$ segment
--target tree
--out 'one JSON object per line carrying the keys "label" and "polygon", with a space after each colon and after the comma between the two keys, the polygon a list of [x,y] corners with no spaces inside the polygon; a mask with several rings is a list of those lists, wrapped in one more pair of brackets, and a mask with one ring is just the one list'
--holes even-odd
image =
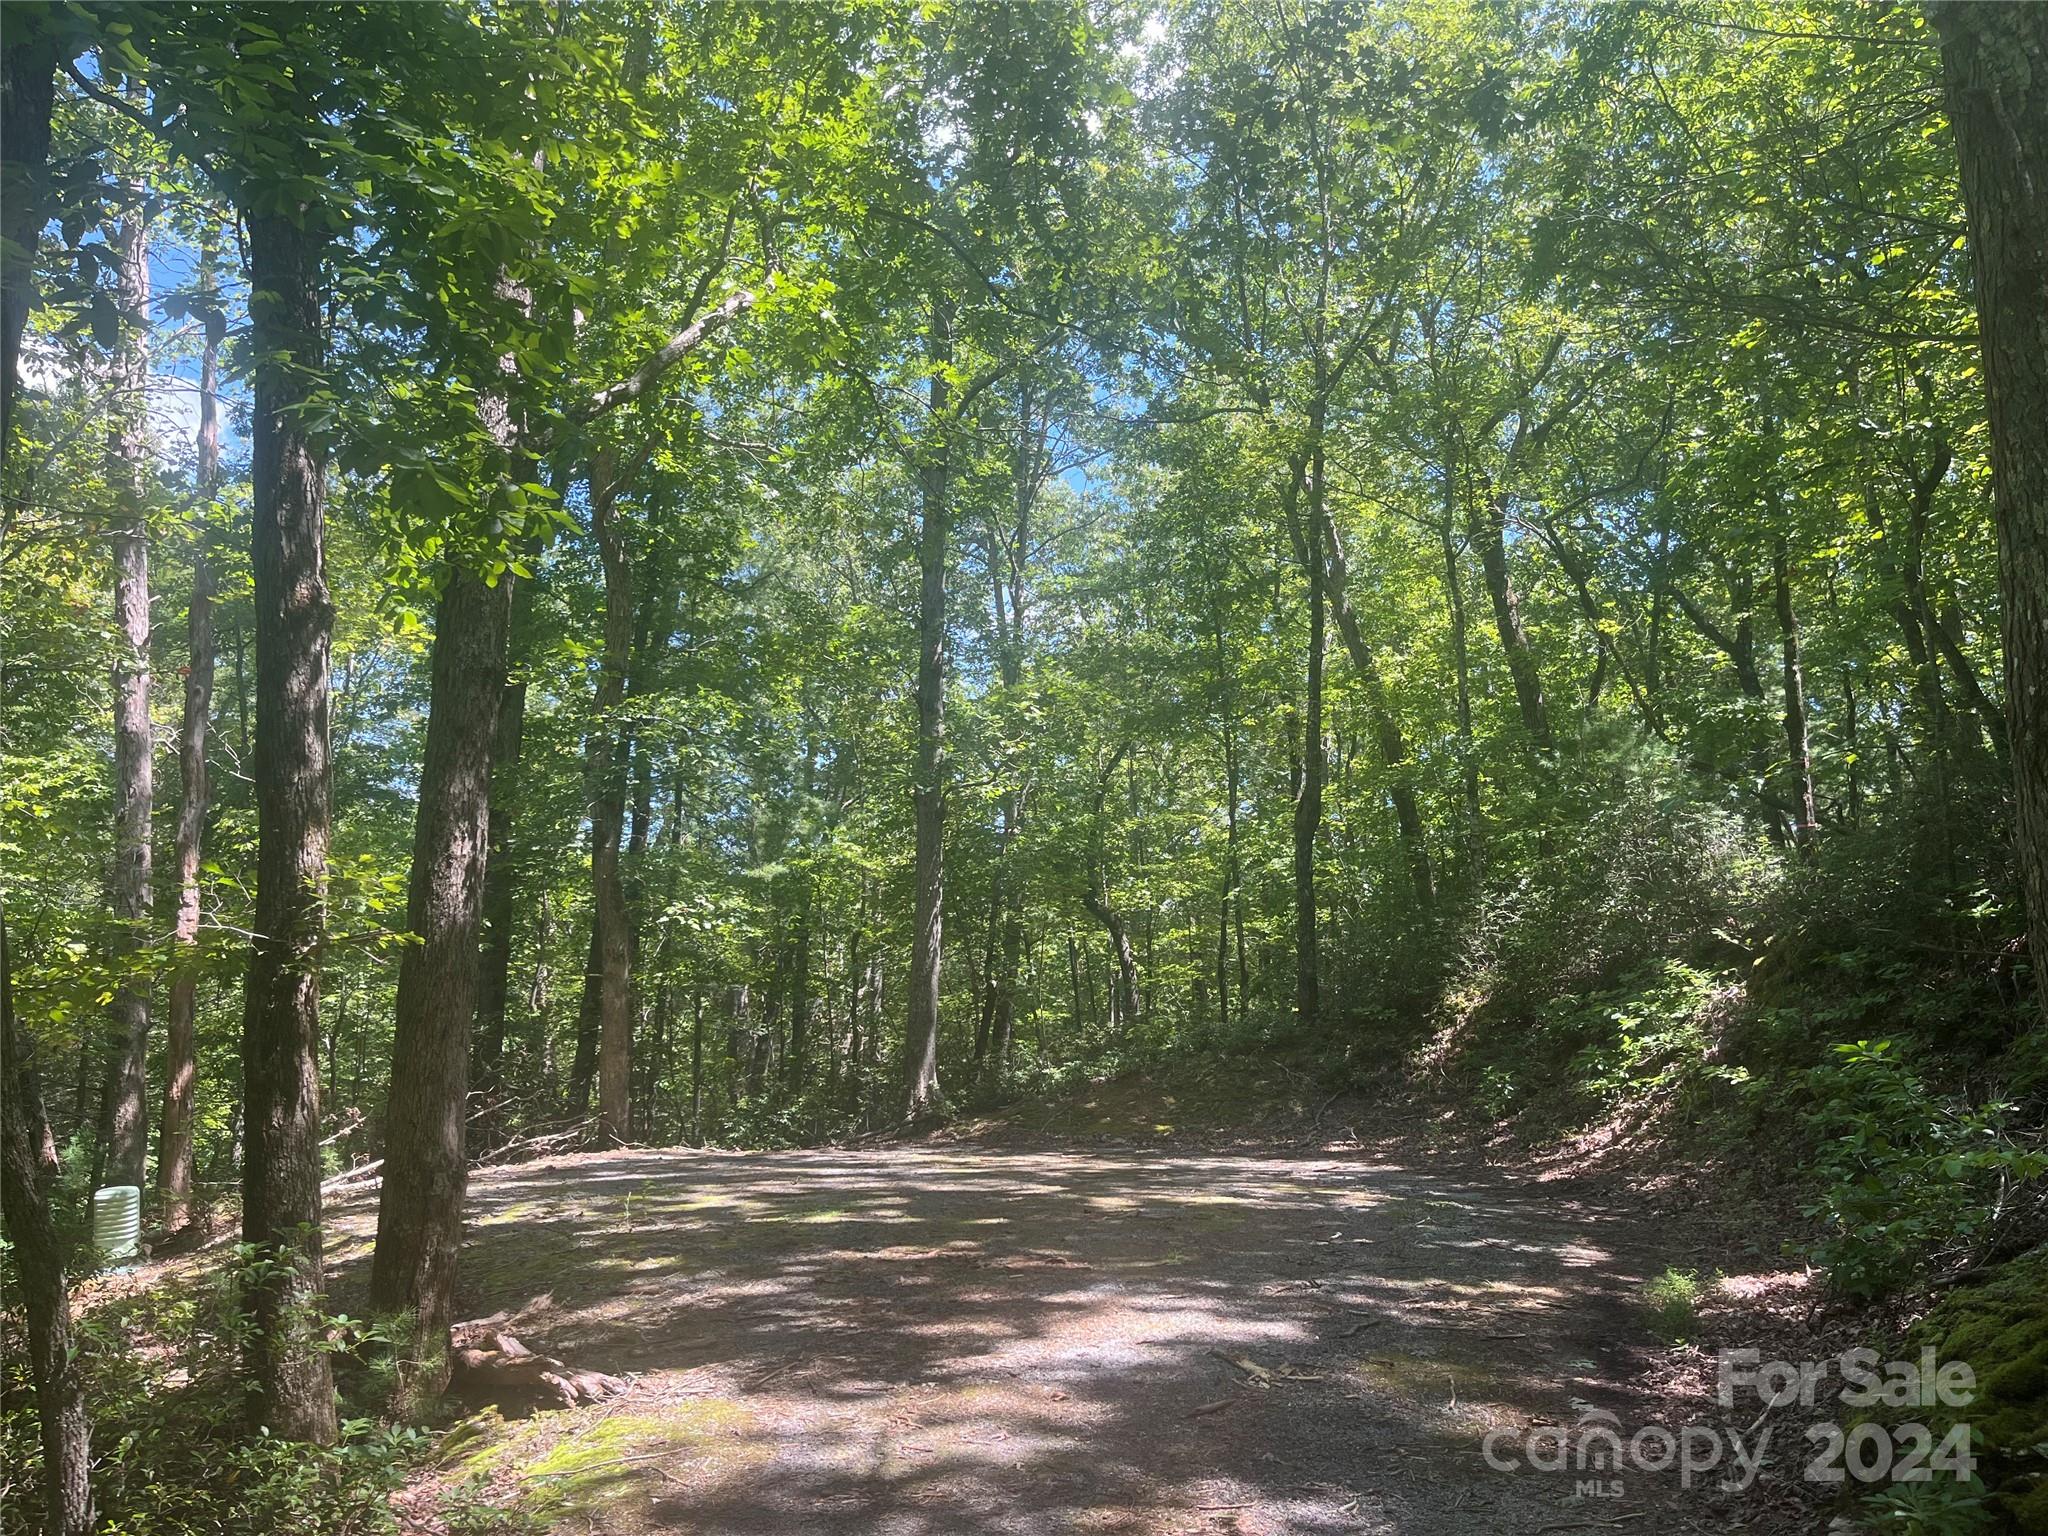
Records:
{"label": "tree", "polygon": [[[251,189],[244,202],[250,269],[250,317],[255,366],[252,454],[256,677],[254,762],[259,842],[255,928],[248,965],[242,1051],[244,1078],[243,1240],[258,1256],[246,1298],[251,1320],[248,1363],[257,1418],[282,1437],[328,1443],[337,1430],[330,1364],[317,1336],[317,1302],[322,1293],[319,1045],[320,973],[330,832],[330,648],[333,614],[323,561],[326,450],[312,423],[325,356],[323,209],[307,206],[289,181]],[[320,140],[320,112],[302,83],[284,97],[285,128],[309,147]]]}
{"label": "tree", "polygon": [[94,1528],[89,1427],[84,1391],[85,1361],[73,1343],[65,1264],[51,1209],[52,1184],[58,1171],[57,1151],[45,1116],[33,1060],[16,1024],[5,912],[0,908],[0,1203],[23,1286],[30,1347],[30,1365],[38,1402],[44,1460],[44,1528],[49,1536],[80,1536]]}
{"label": "tree", "polygon": [[[23,1286],[32,1379],[35,1385],[43,1458],[44,1530],[47,1536],[82,1536],[94,1527],[89,1419],[84,1394],[84,1363],[73,1343],[68,1279],[51,1207],[51,1187],[59,1165],[29,1044],[16,1021],[13,983],[15,960],[9,945],[4,895],[0,895],[0,1209]],[[32,259],[37,240],[37,210],[43,205],[56,67],[65,47],[51,17],[38,15],[20,18],[0,70],[0,137],[7,157],[0,178],[6,211],[0,246],[0,481],[12,466],[22,336],[32,307]]]}
{"label": "tree", "polygon": [[2040,424],[2048,418],[2048,202],[2041,194],[2048,181],[2048,14],[2037,7],[1948,2],[1931,8],[1942,42],[1948,110],[1963,174],[1991,430],[1993,480],[1997,510],[2010,750],[2015,794],[2015,843],[2024,880],[2039,1000],[2048,1017],[2048,985],[2041,985],[2044,924],[2048,924],[2048,444]]}
{"label": "tree", "polygon": [[109,386],[115,397],[108,442],[108,480],[113,489],[114,614],[125,647],[114,668],[116,857],[110,882],[117,936],[111,964],[121,975],[111,1008],[103,1108],[102,1159],[107,1183],[143,1186],[147,1148],[147,1052],[150,1027],[150,983],[137,953],[147,942],[153,892],[154,745],[150,717],[150,597],[146,427],[148,403],[150,286],[146,206],[138,199],[108,232],[117,272],[119,336],[110,361]]}
{"label": "tree", "polygon": [[187,667],[179,738],[180,784],[175,840],[175,859],[178,895],[174,937],[178,952],[169,998],[157,1178],[161,1220],[167,1232],[180,1232],[190,1215],[194,1173],[193,1119],[196,1078],[197,941],[201,919],[199,873],[209,798],[207,743],[215,670],[213,524],[211,501],[220,487],[219,364],[226,328],[217,281],[215,238],[210,231],[204,242],[200,273],[199,317],[203,330],[195,475],[196,512],[187,629]]}

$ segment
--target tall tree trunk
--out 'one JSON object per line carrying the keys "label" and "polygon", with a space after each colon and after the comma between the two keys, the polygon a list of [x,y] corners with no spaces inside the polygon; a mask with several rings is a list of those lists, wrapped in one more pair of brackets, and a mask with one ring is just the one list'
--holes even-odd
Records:
{"label": "tall tree trunk", "polygon": [[691,1045],[690,1142],[700,1147],[703,1143],[702,1115],[703,1105],[703,1054],[705,997],[700,989],[694,997]]}
{"label": "tall tree trunk", "polygon": [[510,971],[517,914],[515,898],[517,877],[511,852],[516,826],[512,794],[522,752],[527,686],[515,648],[522,645],[523,620],[531,604],[533,580],[521,581],[513,590],[511,628],[507,644],[509,672],[501,692],[492,751],[488,849],[483,904],[484,931],[479,971],[477,1016],[474,1030],[472,1074],[478,1090],[495,1100],[503,1093],[503,1062],[510,994]]}
{"label": "tall tree trunk", "polygon": [[[998,674],[1007,692],[1020,689],[1024,674],[1028,612],[1026,576],[1037,500],[1049,470],[1048,426],[1037,412],[1035,394],[1028,388],[1020,392],[1017,436],[1011,464],[1012,525],[1000,539],[991,525],[988,552]],[[1017,847],[1029,799],[1028,782],[1007,787],[1001,801],[1002,830],[997,861],[1001,939],[991,978],[987,1052],[980,1075],[989,1086],[1001,1085],[1010,1058],[1021,964],[1025,881],[1017,863]]]}
{"label": "tall tree trunk", "polygon": [[[1327,645],[1324,561],[1314,557],[1313,545],[1306,542],[1309,620],[1300,756],[1293,815],[1296,964],[1295,1017],[1301,1029],[1314,1029],[1320,1018],[1319,929],[1315,880],[1317,844],[1322,818],[1325,765],[1323,706],[1324,669]],[[1291,496],[1306,489],[1310,530],[1321,520],[1323,455],[1319,443],[1306,459],[1296,460],[1290,476]]]}
{"label": "tall tree trunk", "polygon": [[1505,493],[1496,493],[1475,500],[1468,509],[1468,538],[1479,553],[1498,632],[1525,729],[1532,745],[1546,756],[1554,751],[1555,742],[1540,674],[1522,616],[1520,598],[1514,586],[1508,562],[1506,544],[1507,503]]}
{"label": "tall tree trunk", "polygon": [[801,1095],[808,1070],[812,1036],[814,1000],[811,973],[813,938],[811,876],[805,871],[797,876],[796,907],[789,965],[789,1043],[783,1066],[785,1092],[793,1099]]}
{"label": "tall tree trunk", "polygon": [[1470,673],[1469,630],[1463,580],[1453,524],[1456,497],[1454,489],[1446,494],[1452,505],[1440,531],[1453,652],[1458,755],[1462,795],[1464,855],[1468,880],[1483,860],[1484,836],[1479,767],[1474,732]]}
{"label": "tall tree trunk", "polygon": [[316,1334],[315,1312],[323,1289],[318,1055],[320,961],[330,820],[329,659],[333,612],[324,576],[324,447],[306,431],[307,409],[325,363],[320,279],[321,241],[287,212],[245,210],[250,261],[252,355],[257,359],[252,443],[254,608],[256,624],[256,725],[253,768],[258,820],[256,927],[249,960],[242,1050],[247,1144],[243,1170],[243,1238],[268,1264],[247,1288],[247,1358],[256,1420],[281,1438],[332,1442],[337,1428],[329,1358]]}
{"label": "tall tree trunk", "polygon": [[[1235,838],[1236,828],[1235,805],[1228,806],[1227,842],[1217,916],[1217,936],[1215,952],[1215,980],[1219,1021],[1226,1025],[1232,1020],[1232,990],[1230,982],[1230,940],[1232,911],[1235,899],[1237,878]],[[1235,772],[1234,753],[1227,753],[1227,776],[1230,794],[1235,794]]]}
{"label": "tall tree trunk", "polygon": [[1787,739],[1791,802],[1797,809],[1797,823],[1792,831],[1796,847],[1810,854],[1817,829],[1817,813],[1812,770],[1808,717],[1799,629],[1791,582],[1787,539],[1780,534],[1775,541],[1773,564],[1776,611],[1780,630],[1783,677],[1784,722]]}
{"label": "tall tree trunk", "polygon": [[[1002,898],[1002,935],[992,987],[994,1006],[990,1023],[988,1053],[983,1068],[983,1079],[998,1086],[1006,1074],[1014,1037],[1016,1004],[1020,975],[1023,938],[1023,881],[1019,870],[1006,867]],[[1013,789],[1006,798],[1004,809],[1004,857],[1007,865],[1015,862],[1011,849],[1021,824],[1026,795],[1022,789]]]}
{"label": "tall tree trunk", "polygon": [[919,540],[920,587],[916,689],[918,720],[914,789],[915,840],[913,959],[909,981],[905,1059],[907,1119],[918,1120],[941,1105],[938,1062],[943,941],[945,783],[944,700],[950,507],[950,445],[946,439],[951,393],[947,372],[951,363],[951,304],[945,298],[934,298],[929,348],[934,371],[928,387],[929,434],[924,461],[918,467],[921,522]]}
{"label": "tall tree trunk", "polygon": [[45,1116],[29,1045],[16,1025],[11,988],[12,956],[8,946],[4,907],[0,907],[0,1207],[21,1287],[43,1452],[43,1529],[50,1536],[82,1536],[94,1526],[89,1426],[84,1389],[84,1360],[72,1347],[68,1284],[50,1202],[51,1187],[59,1169],[55,1143]]}
{"label": "tall tree trunk", "polygon": [[175,1233],[189,1222],[193,1186],[197,941],[200,919],[199,871],[209,796],[207,741],[214,678],[215,644],[211,606],[215,585],[210,549],[211,502],[219,482],[218,360],[226,323],[219,308],[211,237],[202,256],[202,285],[208,294],[201,364],[196,480],[200,505],[193,558],[192,590],[188,614],[188,659],[180,737],[180,787],[175,850],[179,900],[174,933],[179,952],[170,992],[157,1175],[162,1226]]}
{"label": "tall tree trunk", "polygon": [[470,1028],[477,1001],[478,937],[487,865],[492,755],[503,688],[512,576],[508,571],[494,587],[467,568],[451,572],[437,608],[429,711],[409,882],[408,929],[417,939],[401,956],[385,1129],[385,1156],[370,1295],[379,1311],[406,1313],[413,1337],[400,1363],[397,1401],[402,1412],[414,1417],[446,1388],[450,1366],[448,1346],[467,1172],[465,1134]]}
{"label": "tall tree trunk", "polygon": [[1339,532],[1325,505],[1321,514],[1323,553],[1327,560],[1328,601],[1337,618],[1340,634],[1365,689],[1376,752],[1388,780],[1388,793],[1395,809],[1397,826],[1417,906],[1426,914],[1433,910],[1435,901],[1434,875],[1413,778],[1414,769],[1403,733],[1390,708],[1379,666],[1348,597],[1349,565]]}
{"label": "tall tree trunk", "polygon": [[[42,1448],[45,1536],[86,1536],[94,1524],[89,1423],[84,1395],[83,1360],[72,1348],[68,1284],[48,1194],[60,1166],[27,1042],[17,1032],[12,996],[12,956],[0,897],[0,1210],[21,1287]],[[0,479],[10,459],[20,346],[32,299],[33,262],[49,144],[58,48],[43,18],[33,16],[15,23],[0,65],[0,289]]]}
{"label": "tall tree trunk", "polygon": [[123,317],[109,372],[114,401],[108,447],[108,474],[113,493],[114,611],[121,644],[114,671],[115,857],[110,887],[117,932],[111,958],[116,975],[110,1012],[105,1094],[102,1107],[106,1183],[143,1186],[147,1146],[147,1054],[150,1025],[150,980],[135,956],[147,941],[152,912],[154,753],[150,713],[150,606],[146,491],[149,273],[145,214],[139,207],[124,216],[112,234]]}
{"label": "tall tree trunk", "polygon": [[1991,452],[1999,537],[2008,728],[2017,813],[2015,842],[2023,877],[2040,1007],[2048,1018],[2048,985],[2039,981],[2048,964],[2048,438],[2041,426],[2048,418],[2048,10],[2038,6],[1947,3],[1933,8],[1942,43],[1948,109],[1958,148],[1969,228],[1991,429]]}
{"label": "tall tree trunk", "polygon": [[1113,1017],[1120,1031],[1127,1031],[1138,1024],[1142,1017],[1137,962],[1126,923],[1110,903],[1104,886],[1100,884],[1082,895],[1083,904],[1103,927],[1108,940],[1115,971],[1111,1004]]}
{"label": "tall tree trunk", "polygon": [[593,910],[580,991],[576,1031],[566,1095],[567,1104],[572,1114],[580,1117],[588,1111],[592,1087],[596,1074],[601,1022],[602,984],[602,934],[597,915]]}
{"label": "tall tree trunk", "polygon": [[604,577],[605,603],[602,658],[596,694],[592,773],[592,863],[598,968],[597,1133],[602,1140],[623,1141],[629,1136],[632,1045],[631,970],[631,921],[621,868],[626,805],[628,765],[621,722],[634,630],[632,571],[622,532],[615,521],[617,484],[610,454],[603,454],[593,471],[592,516]]}

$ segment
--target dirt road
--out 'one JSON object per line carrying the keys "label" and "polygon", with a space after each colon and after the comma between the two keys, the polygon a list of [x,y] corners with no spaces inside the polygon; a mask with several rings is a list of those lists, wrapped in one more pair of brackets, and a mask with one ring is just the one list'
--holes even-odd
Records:
{"label": "dirt road", "polygon": [[[1628,1390],[1645,1339],[1638,1297],[1648,1269],[1639,1222],[1500,1177],[1340,1155],[1193,1155],[956,1147],[738,1155],[650,1152],[568,1158],[485,1174],[473,1184],[464,1315],[516,1309],[520,1337],[548,1352],[636,1379],[624,1399],[489,1427],[445,1469],[562,1532],[867,1533],[890,1536],[1095,1532],[1378,1533],[1423,1536],[1613,1529],[1635,1536],[1690,1530],[1657,1481],[1630,1474],[1617,1498],[1575,1495],[1576,1472],[1490,1470],[1481,1453],[1487,1431],[1514,1457],[1528,1428],[1612,1412],[1629,1433],[1650,1409]],[[343,1298],[366,1253],[374,1211],[360,1203],[335,1212]]]}

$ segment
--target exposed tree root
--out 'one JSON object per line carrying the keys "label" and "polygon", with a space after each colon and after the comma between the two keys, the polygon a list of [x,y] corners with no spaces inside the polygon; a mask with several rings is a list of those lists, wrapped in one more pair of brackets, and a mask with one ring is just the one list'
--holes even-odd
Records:
{"label": "exposed tree root", "polygon": [[503,1328],[510,1314],[500,1313],[491,1317],[454,1324],[449,1331],[454,1366],[450,1390],[468,1400],[494,1403],[500,1408],[563,1408],[601,1401],[627,1391],[629,1380],[597,1371],[580,1369],[551,1356],[535,1353]]}

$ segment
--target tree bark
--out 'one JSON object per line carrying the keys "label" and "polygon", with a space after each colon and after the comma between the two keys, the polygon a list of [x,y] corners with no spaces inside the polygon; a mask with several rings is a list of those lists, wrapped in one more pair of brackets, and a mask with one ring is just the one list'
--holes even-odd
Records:
{"label": "tree bark", "polygon": [[[1026,576],[1036,502],[1050,468],[1047,444],[1050,427],[1037,413],[1034,393],[1028,389],[1020,394],[1017,437],[1011,464],[1012,526],[999,538],[991,525],[988,555],[998,674],[1006,691],[1016,693],[1024,679],[1026,627],[1029,615]],[[1021,962],[1025,882],[1016,851],[1029,801],[1029,783],[1012,783],[1001,800],[1002,827],[997,862],[1001,938],[991,975],[987,1049],[980,1076],[988,1086],[999,1087],[1007,1071],[1013,1039]]]}
{"label": "tree bark", "polygon": [[566,1095],[567,1104],[572,1115],[581,1116],[588,1112],[592,1086],[596,1075],[601,1019],[602,983],[602,934],[596,913],[593,909],[580,992],[575,1040]]}
{"label": "tree bark", "polygon": [[1397,826],[1417,905],[1425,915],[1435,909],[1434,875],[1413,778],[1413,765],[1403,733],[1388,704],[1384,682],[1376,659],[1348,597],[1349,563],[1336,524],[1325,506],[1321,514],[1323,550],[1327,563],[1328,602],[1337,617],[1339,632],[1367,694],[1368,712],[1377,756],[1388,777],[1388,793],[1395,809]]}
{"label": "tree bark", "polygon": [[1108,900],[1106,890],[1100,887],[1083,893],[1083,904],[1103,927],[1108,940],[1115,971],[1114,988],[1111,1001],[1114,1021],[1120,1030],[1127,1031],[1141,1022],[1142,1014],[1137,964],[1127,925]]}
{"label": "tree bark", "polygon": [[165,1230],[176,1234],[189,1222],[193,1187],[197,941],[200,919],[199,869],[209,797],[207,742],[214,679],[215,643],[211,605],[215,587],[210,548],[210,504],[219,482],[218,360],[226,323],[218,307],[213,250],[210,240],[202,258],[202,283],[208,294],[201,362],[196,482],[201,504],[193,558],[192,592],[188,612],[187,665],[180,735],[180,787],[175,850],[179,904],[174,934],[178,955],[170,992],[157,1175],[161,1220]]}
{"label": "tree bark", "polygon": [[1474,502],[1468,510],[1468,540],[1478,550],[1500,640],[1526,733],[1537,751],[1548,756],[1556,747],[1545,694],[1508,562],[1505,538],[1507,514],[1506,495],[1496,493]]}
{"label": "tree bark", "polygon": [[111,233],[122,317],[108,377],[114,400],[107,459],[113,506],[114,614],[120,641],[113,677],[114,722],[115,855],[110,891],[116,925],[111,960],[114,976],[101,1124],[106,1183],[143,1187],[147,1152],[147,1056],[151,984],[136,955],[147,943],[152,907],[153,742],[150,713],[150,609],[146,480],[149,274],[145,215],[139,206],[126,214]]}
{"label": "tree bark", "polygon": [[487,866],[492,759],[503,688],[513,575],[507,571],[494,587],[466,568],[452,572],[438,605],[432,659],[430,705],[414,835],[408,899],[408,930],[418,940],[401,954],[385,1130],[385,1159],[371,1277],[371,1302],[381,1312],[404,1312],[412,1328],[411,1346],[400,1360],[397,1404],[413,1417],[446,1389],[450,1370],[448,1348],[467,1168],[465,1136],[470,1029],[477,1001],[478,939]]}
{"label": "tree bark", "polygon": [[67,1278],[50,1204],[50,1188],[59,1168],[55,1144],[45,1115],[28,1044],[16,1026],[11,989],[12,957],[8,946],[4,907],[0,907],[0,1207],[21,1288],[43,1453],[43,1530],[50,1536],[83,1536],[94,1527],[89,1424],[84,1391],[83,1358],[73,1350]]}
{"label": "tree bark", "polygon": [[1942,48],[1948,111],[1957,143],[1967,212],[1991,430],[1991,455],[1999,540],[2009,742],[2016,801],[2015,842],[2023,878],[2040,1007],[2048,1018],[2048,985],[2039,984],[2048,934],[2048,436],[2041,427],[2048,418],[2048,11],[2038,6],[1951,2],[1933,8]]}
{"label": "tree bark", "polygon": [[[1463,806],[1463,847],[1467,879],[1476,873],[1483,860],[1484,840],[1480,774],[1474,731],[1470,671],[1469,630],[1463,582],[1452,517],[1448,515],[1440,530],[1453,653],[1458,754]],[[1447,499],[1455,504],[1455,491],[1447,492]]]}
{"label": "tree bark", "polygon": [[507,1025],[517,879],[511,853],[516,824],[511,795],[522,752],[527,685],[513,650],[522,644],[523,616],[530,604],[533,584],[530,579],[514,587],[511,632],[507,644],[509,673],[502,687],[492,751],[489,832],[483,904],[483,935],[473,1047],[473,1076],[479,1090],[494,1099],[503,1092],[503,1056]]}
{"label": "tree bark", "polygon": [[1788,750],[1790,802],[1797,808],[1797,823],[1793,830],[1794,844],[1804,853],[1811,853],[1817,829],[1817,813],[1813,779],[1800,635],[1791,582],[1787,539],[1780,534],[1775,541],[1773,564],[1776,611],[1780,630],[1783,677],[1784,721]]}
{"label": "tree bark", "polygon": [[[1320,1016],[1319,931],[1316,890],[1316,852],[1322,817],[1325,768],[1323,693],[1326,640],[1325,565],[1305,539],[1309,619],[1300,756],[1293,813],[1296,962],[1296,1024],[1305,1030],[1315,1028]],[[1321,521],[1323,496],[1323,456],[1319,443],[1307,457],[1295,460],[1290,473],[1290,500],[1306,489],[1310,531]],[[1296,520],[1290,505],[1290,525]]]}
{"label": "tree bark", "polygon": [[921,515],[919,541],[920,586],[916,690],[918,721],[914,786],[915,845],[915,907],[905,1046],[906,1119],[917,1121],[941,1107],[938,1058],[943,937],[945,782],[944,699],[950,506],[950,448],[944,437],[952,392],[945,371],[951,364],[951,303],[934,299],[930,345],[933,374],[927,389],[931,435],[918,471]]}
{"label": "tree bark", "polygon": [[598,975],[597,1134],[603,1141],[622,1142],[630,1135],[632,1036],[630,915],[621,870],[628,769],[620,722],[634,634],[632,571],[622,532],[615,521],[617,486],[610,454],[602,454],[593,470],[592,515],[604,578],[605,602],[602,657],[596,693],[592,756],[592,863]]}
{"label": "tree bark", "polygon": [[256,1421],[281,1438],[331,1442],[337,1430],[329,1357],[318,1345],[314,1313],[323,1291],[318,1053],[320,964],[330,823],[329,660],[333,613],[323,570],[325,448],[306,431],[305,410],[325,362],[320,278],[321,240],[285,212],[247,210],[252,348],[256,364],[252,443],[256,720],[253,769],[258,825],[255,931],[249,958],[242,1047],[246,1140],[243,1174],[243,1238],[267,1264],[244,1292],[250,1323],[246,1349]]}

